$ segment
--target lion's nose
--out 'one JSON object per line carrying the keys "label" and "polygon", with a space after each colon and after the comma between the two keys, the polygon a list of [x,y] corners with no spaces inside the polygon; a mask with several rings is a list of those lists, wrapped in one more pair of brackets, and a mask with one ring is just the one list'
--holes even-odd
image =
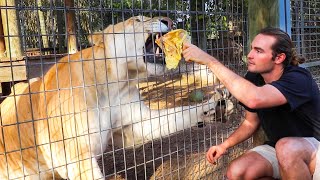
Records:
{"label": "lion's nose", "polygon": [[170,18],[166,17],[162,17],[161,20],[161,22],[165,24],[169,29],[170,31],[173,27],[173,22]]}

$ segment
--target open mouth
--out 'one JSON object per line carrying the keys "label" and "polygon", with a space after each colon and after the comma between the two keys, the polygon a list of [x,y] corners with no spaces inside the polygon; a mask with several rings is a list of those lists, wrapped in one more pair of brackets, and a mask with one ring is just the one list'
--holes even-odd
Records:
{"label": "open mouth", "polygon": [[145,51],[144,60],[146,62],[160,64],[165,64],[165,58],[164,54],[162,50],[155,42],[155,40],[159,38],[166,33],[153,33],[155,34],[150,34],[146,41],[145,46],[144,53]]}

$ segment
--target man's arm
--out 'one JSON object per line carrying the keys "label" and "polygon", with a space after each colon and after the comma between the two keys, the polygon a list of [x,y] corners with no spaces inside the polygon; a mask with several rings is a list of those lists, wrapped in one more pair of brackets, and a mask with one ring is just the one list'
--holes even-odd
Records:
{"label": "man's arm", "polygon": [[241,102],[248,107],[252,109],[264,108],[278,106],[286,103],[287,101],[283,94],[276,88],[274,86],[267,84],[261,87],[255,85],[249,81],[238,75],[226,67],[216,59],[212,56],[210,61],[207,65],[210,70],[217,76],[221,83],[225,85],[225,86],[230,92],[233,96]]}
{"label": "man's arm", "polygon": [[238,128],[230,135],[228,139],[224,141],[221,145],[222,145],[227,149],[236,145],[246,140],[252,136],[253,134],[258,128],[260,124],[260,121],[258,117],[257,113],[246,111],[245,112],[245,118],[244,120]]}
{"label": "man's arm", "polygon": [[214,164],[218,158],[224,154],[228,148],[232,147],[246,140],[253,135],[253,133],[258,129],[260,122],[257,113],[246,111],[245,114],[245,118],[243,122],[241,124],[238,129],[237,129],[231,134],[229,138],[228,138],[222,143],[216,146],[212,146],[208,151],[206,155],[207,160],[211,163]]}
{"label": "man's arm", "polygon": [[218,78],[225,86],[235,98],[251,109],[264,108],[282,105],[286,103],[287,101],[283,94],[279,90],[273,86],[268,84],[261,87],[258,87],[242,77],[238,75],[226,67],[216,59],[200,49],[194,45],[186,43],[184,43],[184,48],[183,55],[186,61],[193,61],[197,63],[207,65],[208,67]]}

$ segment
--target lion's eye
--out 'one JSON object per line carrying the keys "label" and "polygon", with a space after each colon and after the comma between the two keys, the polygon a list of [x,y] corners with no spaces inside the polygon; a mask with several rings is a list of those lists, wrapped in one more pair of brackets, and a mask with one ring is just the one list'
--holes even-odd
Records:
{"label": "lion's eye", "polygon": [[140,22],[142,21],[138,18],[136,18],[135,21]]}

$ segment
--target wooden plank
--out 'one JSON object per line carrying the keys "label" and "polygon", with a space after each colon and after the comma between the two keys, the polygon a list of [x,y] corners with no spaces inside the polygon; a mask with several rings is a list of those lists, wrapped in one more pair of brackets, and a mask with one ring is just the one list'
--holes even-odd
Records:
{"label": "wooden plank", "polygon": [[69,55],[67,54],[50,54],[46,55],[42,55],[30,56],[23,58],[25,59],[37,61],[37,60],[40,61],[42,59],[54,59],[52,60],[56,59],[58,60],[63,57]]}
{"label": "wooden plank", "polygon": [[26,56],[14,57],[8,58],[10,57],[1,57],[0,59],[0,63],[5,62],[3,63],[7,62],[11,62],[10,61],[14,62],[19,61],[25,61],[26,59],[31,60],[39,60],[40,62],[40,59],[58,59],[58,60],[63,57],[69,54],[49,54],[47,55],[38,55]]}
{"label": "wooden plank", "polygon": [[9,57],[19,57],[23,55],[21,37],[20,27],[21,27],[16,8],[16,1],[14,0],[0,0],[0,5],[2,6],[1,13],[2,23],[5,42],[6,52],[6,56]]}
{"label": "wooden plank", "polygon": [[6,82],[17,81],[26,80],[27,78],[27,73],[26,62],[24,61],[15,61],[13,62],[1,62],[0,65],[0,82]]}
{"label": "wooden plank", "polygon": [[3,28],[2,22],[2,18],[0,16],[0,57],[4,57],[6,54],[5,42]]}
{"label": "wooden plank", "polygon": [[14,61],[12,62],[17,61],[22,61],[24,58],[24,56],[21,56],[17,57],[1,57],[0,59],[0,63],[3,62],[7,62]]}
{"label": "wooden plank", "polygon": [[68,53],[73,54],[77,52],[77,39],[76,34],[75,17],[75,11],[71,10],[67,10],[74,7],[74,0],[66,0],[65,2],[66,10],[67,8],[66,16],[67,32],[67,36],[68,42],[67,40],[68,46]]}

